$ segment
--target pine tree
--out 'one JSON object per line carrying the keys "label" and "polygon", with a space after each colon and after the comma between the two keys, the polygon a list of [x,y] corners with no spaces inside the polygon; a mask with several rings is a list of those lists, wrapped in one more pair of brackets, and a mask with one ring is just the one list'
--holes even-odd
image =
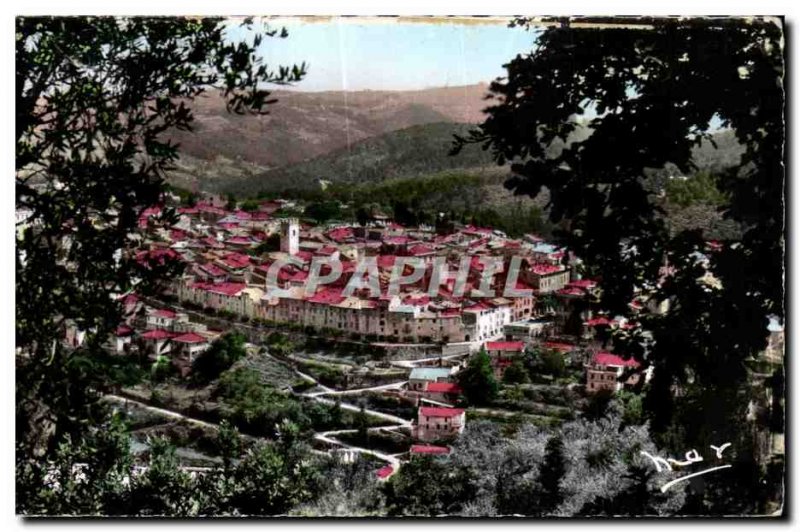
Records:
{"label": "pine tree", "polygon": [[473,405],[485,405],[491,403],[497,396],[499,387],[492,368],[490,359],[483,346],[480,351],[471,358],[467,366],[458,376],[459,383],[468,402]]}

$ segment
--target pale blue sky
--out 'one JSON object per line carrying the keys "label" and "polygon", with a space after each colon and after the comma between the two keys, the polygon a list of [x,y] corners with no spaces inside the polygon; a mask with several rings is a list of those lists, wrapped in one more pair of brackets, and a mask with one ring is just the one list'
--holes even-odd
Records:
{"label": "pale blue sky", "polygon": [[[494,24],[425,23],[338,18],[327,22],[309,22],[301,19],[284,18],[269,22],[272,27],[285,26],[290,35],[285,39],[270,38],[264,40],[260,50],[269,65],[308,63],[308,76],[294,88],[305,91],[342,90],[422,89],[427,87],[456,86],[486,82],[504,74],[503,65],[519,53],[530,52],[536,35],[521,28],[508,28],[504,20]],[[241,38],[243,32],[233,24],[228,34],[231,39]]]}

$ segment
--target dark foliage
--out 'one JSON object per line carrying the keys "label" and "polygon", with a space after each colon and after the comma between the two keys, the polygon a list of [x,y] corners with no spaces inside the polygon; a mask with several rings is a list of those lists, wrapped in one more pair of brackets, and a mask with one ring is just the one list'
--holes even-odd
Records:
{"label": "dark foliage", "polygon": [[[706,445],[729,441],[747,454],[751,437],[745,417],[749,394],[746,361],[756,359],[766,346],[768,315],[783,316],[784,66],[781,23],[775,20],[711,19],[702,20],[650,19],[647,27],[603,28],[572,27],[567,23],[543,31],[532,54],[518,56],[507,64],[507,78],[494,82],[490,89],[501,102],[489,108],[487,120],[467,137],[456,139],[456,147],[480,142],[500,164],[510,162],[515,176],[506,184],[518,194],[538,195],[545,187],[550,193],[550,219],[564,226],[560,236],[603,280],[602,306],[615,314],[625,314],[636,288],[658,301],[669,300],[669,312],[643,316],[640,329],[615,345],[618,351],[654,369],[644,408],[659,439],[682,445]],[[673,165],[685,176],[694,171],[693,148],[711,137],[712,120],[731,130],[744,151],[735,167],[718,175],[714,185],[727,200],[720,214],[744,228],[740,240],[710,254],[708,270],[721,283],[716,289],[699,280],[706,272],[691,254],[705,250],[705,235],[700,230],[669,231],[657,192],[646,185],[646,170]],[[736,494],[727,489],[713,505],[754,510],[758,499],[749,463],[745,459],[735,471],[745,488]],[[593,134],[553,155],[545,150],[552,142],[562,142],[583,125],[577,118],[586,115],[588,107],[594,111],[585,122]],[[668,264],[673,274],[662,281],[663,265]],[[676,399],[676,387],[684,392]]]}
{"label": "dark foliage", "polygon": [[[24,469],[31,459],[43,463],[69,438],[77,445],[86,429],[101,422],[104,415],[96,400],[110,382],[96,355],[122,318],[122,307],[114,297],[133,290],[146,295],[159,287],[160,280],[180,270],[180,264],[148,256],[136,258],[135,241],[130,238],[144,209],[161,203],[164,173],[178,157],[178,147],[164,138],[167,130],[190,130],[192,123],[191,101],[209,90],[219,93],[233,114],[264,113],[271,100],[263,84],[295,82],[304,76],[304,66],[270,70],[254,52],[265,38],[287,34],[255,27],[249,42],[234,42],[225,39],[225,25],[221,19],[74,17],[59,18],[21,17],[16,20],[16,207],[31,212],[24,226],[18,227],[16,243],[17,469]],[[65,326],[72,324],[88,334],[79,349],[62,344]],[[52,511],[31,500],[17,499],[19,511]],[[173,224],[175,216],[166,208],[155,224]],[[37,487],[17,485],[20,493]]]}

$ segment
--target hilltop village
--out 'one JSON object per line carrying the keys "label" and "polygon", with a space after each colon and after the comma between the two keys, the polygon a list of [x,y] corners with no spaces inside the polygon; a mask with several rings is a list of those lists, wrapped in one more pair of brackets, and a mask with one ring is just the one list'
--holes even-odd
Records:
{"label": "hilltop village", "polygon": [[[206,196],[192,205],[177,205],[177,221],[166,227],[158,222],[165,207],[152,207],[141,213],[137,261],[146,268],[171,262],[182,264],[184,270],[156,297],[143,298],[134,292],[118,296],[128,317],[108,344],[111,351],[165,364],[182,379],[190,379],[202,355],[232,332],[246,333],[250,352],[263,352],[308,382],[292,389],[296,396],[371,417],[374,422],[365,432],[394,438],[390,452],[347,440],[357,428],[315,431],[315,441],[324,452],[340,452],[351,459],[355,453],[367,453],[384,465],[375,470],[381,480],[393,475],[409,455],[449,453],[447,445],[463,431],[471,417],[502,419],[522,415],[538,416],[537,420],[569,419],[571,402],[559,399],[553,405],[505,399],[505,407],[473,408],[460,382],[471,361],[484,356],[496,382],[510,384],[503,393],[589,397],[598,392],[615,393],[650,377],[635,362],[612,353],[611,335],[637,328],[637,317],[643,312],[661,312],[665,306],[639,297],[630,302],[628,316],[611,316],[597,310],[600,280],[582,277],[583,263],[566,249],[531,234],[515,240],[491,228],[457,224],[447,228],[405,227],[379,216],[365,224],[312,225],[298,220],[299,206],[285,200],[260,201],[256,209],[242,210],[215,196]],[[300,338],[319,339],[326,346],[368,354],[349,366],[323,350],[294,352],[262,340],[278,330]],[[67,341],[77,346],[84,334],[74,327],[67,329]],[[773,335],[776,351],[781,348],[782,330]],[[309,290],[310,277],[325,279]],[[324,264],[338,263],[336,276]],[[372,404],[392,403],[388,411]],[[373,287],[360,279],[372,275]],[[366,408],[360,396],[371,397]],[[448,274],[436,274],[443,265]],[[529,405],[516,412],[517,404]]]}

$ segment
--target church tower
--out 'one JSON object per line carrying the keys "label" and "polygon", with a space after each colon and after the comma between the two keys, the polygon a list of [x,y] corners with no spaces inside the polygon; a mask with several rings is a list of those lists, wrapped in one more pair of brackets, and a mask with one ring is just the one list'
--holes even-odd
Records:
{"label": "church tower", "polygon": [[281,221],[280,246],[281,251],[293,256],[299,251],[299,221],[295,218],[289,218]]}

